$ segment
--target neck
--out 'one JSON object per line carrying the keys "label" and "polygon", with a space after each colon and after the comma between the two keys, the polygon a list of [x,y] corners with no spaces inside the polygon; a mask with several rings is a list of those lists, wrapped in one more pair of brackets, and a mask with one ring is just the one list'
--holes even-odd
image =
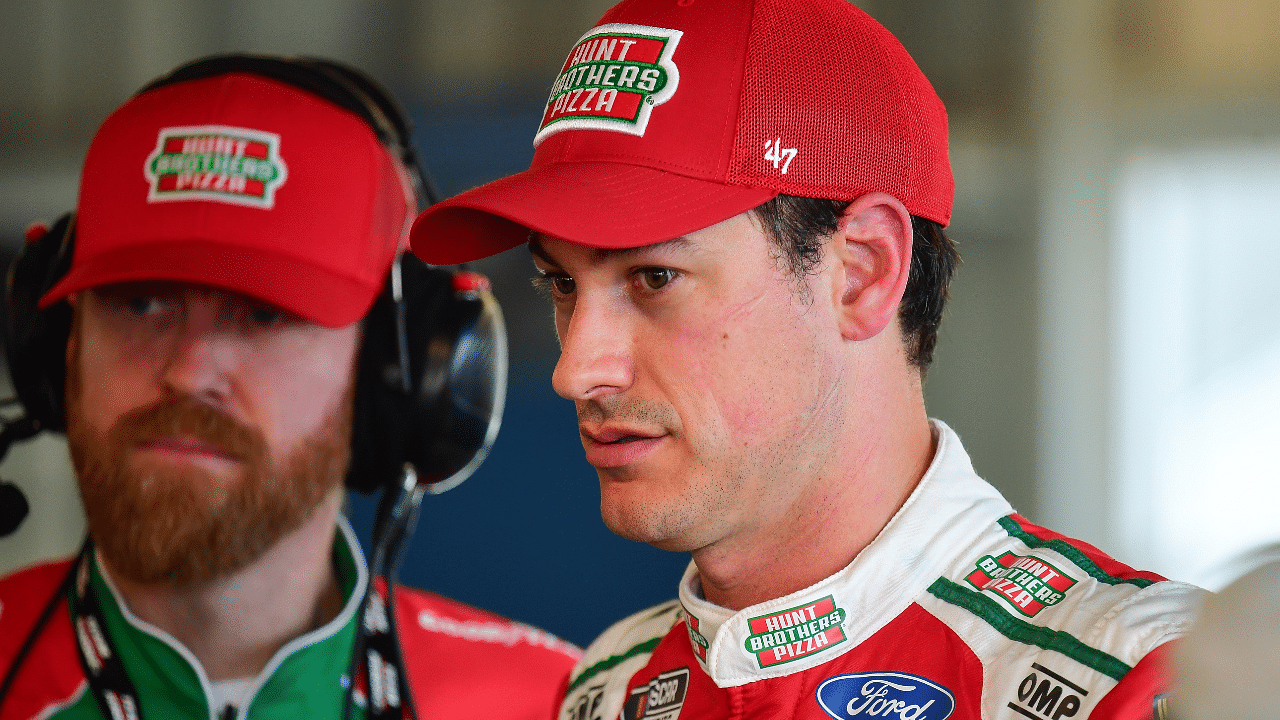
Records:
{"label": "neck", "polygon": [[706,599],[722,607],[737,610],[802,590],[845,568],[880,533],[905,502],[933,461],[935,441],[925,408],[919,374],[898,362],[877,373],[861,372],[843,407],[845,423],[830,455],[814,473],[796,477],[798,490],[786,511],[744,535],[729,538],[692,552]]}
{"label": "neck", "polygon": [[190,650],[213,681],[249,677],[259,674],[279,649],[294,638],[319,627],[336,617],[344,605],[343,592],[332,561],[332,548],[341,499],[340,487],[328,496],[305,524],[282,538],[257,561],[229,576],[202,584],[180,585],[135,583],[112,571],[104,560],[103,566],[130,610],[141,619],[169,633]]}

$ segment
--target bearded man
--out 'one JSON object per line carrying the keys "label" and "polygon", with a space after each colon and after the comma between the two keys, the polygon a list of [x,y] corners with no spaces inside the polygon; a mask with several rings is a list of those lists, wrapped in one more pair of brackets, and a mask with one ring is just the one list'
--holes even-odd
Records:
{"label": "bearded man", "polygon": [[38,301],[44,313],[70,306],[70,332],[65,334],[65,425],[91,536],[79,557],[27,568],[0,580],[0,718],[376,718],[473,716],[550,717],[562,691],[577,650],[545,633],[427,593],[403,589],[393,595],[374,583],[342,510],[364,346],[417,210],[415,171],[405,135],[380,126],[392,104],[366,76],[329,61],[234,56],[199,60],[146,87],[109,116],[89,147],[76,214],[33,242],[72,245],[70,263]]}

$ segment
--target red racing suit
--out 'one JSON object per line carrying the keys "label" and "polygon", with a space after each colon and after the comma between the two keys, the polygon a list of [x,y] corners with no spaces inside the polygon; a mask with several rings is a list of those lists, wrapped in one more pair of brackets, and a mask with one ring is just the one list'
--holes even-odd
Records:
{"label": "red racing suit", "polygon": [[935,421],[936,455],[917,488],[877,537],[845,569],[805,589],[736,612],[704,600],[696,566],[691,563],[682,580],[678,600],[636,614],[612,626],[591,645],[574,671],[561,720],[791,719],[994,720],[1152,719],[1166,712],[1164,661],[1169,641],[1186,633],[1202,590],[1124,566],[1093,547],[1046,530],[1017,515],[998,492],[975,474],[955,432]]}
{"label": "red racing suit", "polygon": [[[579,649],[545,632],[427,592],[401,587],[395,595],[400,642],[419,718],[512,718],[546,720],[553,716]],[[344,683],[354,640],[355,616],[369,579],[363,556],[345,520],[335,540],[334,556],[347,601],[339,617],[285,645],[257,678],[255,689],[236,717],[249,720],[342,719],[346,691]],[[134,616],[95,561],[92,578],[110,634],[136,690],[144,717],[213,720],[225,716],[221,708],[211,707],[211,682],[195,657],[172,636]],[[94,693],[90,691],[77,653],[76,638],[65,597],[20,664],[16,681],[0,709],[0,720],[104,718]],[[0,674],[9,672],[19,648],[70,567],[70,559],[23,569],[0,580]],[[364,694],[358,691],[355,718],[363,717]]]}

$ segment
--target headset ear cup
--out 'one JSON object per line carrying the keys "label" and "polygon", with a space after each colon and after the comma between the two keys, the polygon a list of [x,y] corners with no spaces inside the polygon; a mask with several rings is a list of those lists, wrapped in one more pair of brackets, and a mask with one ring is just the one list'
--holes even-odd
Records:
{"label": "headset ear cup", "polygon": [[352,423],[351,461],[347,479],[348,488],[365,493],[372,493],[396,483],[402,462],[394,452],[398,430],[396,424],[387,425],[387,418],[396,411],[397,396],[404,393],[399,388],[401,381],[396,335],[395,304],[389,280],[365,318],[358,361]]}
{"label": "headset ear cup", "polygon": [[389,282],[365,319],[353,413],[352,464],[346,481],[349,488],[367,493],[399,485],[402,468],[405,462],[413,464],[420,482],[433,485],[436,493],[458,484],[480,463],[495,439],[505,401],[508,359],[505,327],[496,301],[486,288],[456,285],[454,272],[429,266],[407,252],[400,261],[405,350],[408,361],[408,387],[404,384],[396,306]]}
{"label": "headset ear cup", "polygon": [[13,387],[29,418],[35,420],[42,429],[61,431],[65,430],[65,407],[66,347],[72,323],[72,308],[63,300],[41,311],[38,306],[39,300],[69,269],[74,243],[74,214],[67,214],[60,218],[43,238],[25,244],[10,266],[6,282],[4,336],[6,357]]}
{"label": "headset ear cup", "polygon": [[506,330],[498,303],[488,288],[488,280],[474,273],[459,273],[450,278],[452,288],[442,330],[435,338],[417,338],[418,346],[410,355],[424,355],[423,376],[415,385],[412,416],[416,421],[405,449],[409,460],[417,468],[420,480],[429,483],[428,491],[435,495],[453,488],[471,475],[487,455],[497,435],[505,403],[508,373],[508,352]]}

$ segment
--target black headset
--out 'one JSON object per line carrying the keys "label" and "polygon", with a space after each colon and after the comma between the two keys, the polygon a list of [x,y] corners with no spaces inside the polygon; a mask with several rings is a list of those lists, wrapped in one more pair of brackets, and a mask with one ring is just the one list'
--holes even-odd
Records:
{"label": "black headset", "polygon": [[[507,367],[507,343],[501,312],[483,277],[426,265],[409,252],[398,257],[366,319],[359,356],[353,414],[352,456],[346,486],[365,493],[400,487],[406,462],[430,492],[443,492],[465,479],[482,461],[496,437],[505,398]],[[71,307],[62,301],[40,311],[37,301],[70,270],[75,234],[75,217],[71,213],[59,219],[42,238],[26,243],[10,267],[6,291],[5,347],[13,386],[35,430],[65,431],[65,348],[71,325]],[[347,66],[321,59],[236,55],[213,56],[185,64],[139,90],[139,95],[167,85],[236,72],[256,74],[302,88],[361,116],[411,177],[421,208],[438,199],[413,150],[410,124],[393,99],[371,78]]]}

